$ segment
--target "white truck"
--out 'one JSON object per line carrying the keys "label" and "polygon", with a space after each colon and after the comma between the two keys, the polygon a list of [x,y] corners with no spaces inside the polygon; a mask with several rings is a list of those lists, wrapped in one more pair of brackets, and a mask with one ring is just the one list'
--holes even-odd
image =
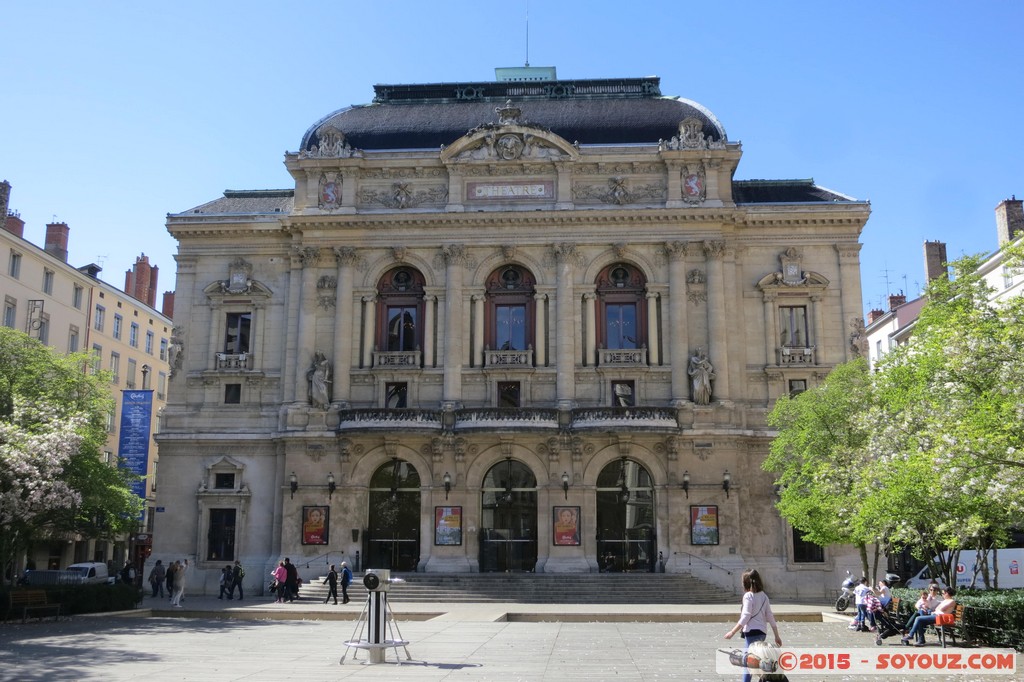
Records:
{"label": "white truck", "polygon": [[[990,581],[995,579],[994,568],[998,567],[998,585],[999,589],[1024,588],[1024,548],[991,550],[987,556]],[[958,589],[970,587],[977,589],[985,589],[984,581],[980,562],[987,559],[974,550],[961,550],[956,570],[956,585]],[[925,589],[933,579],[927,565],[918,574],[906,581],[905,586],[909,588]],[[935,577],[936,582],[943,584],[944,580],[940,577]],[[941,555],[948,560],[949,552]],[[939,564],[939,557],[935,557],[934,563]],[[995,556],[995,567],[991,564]]]}

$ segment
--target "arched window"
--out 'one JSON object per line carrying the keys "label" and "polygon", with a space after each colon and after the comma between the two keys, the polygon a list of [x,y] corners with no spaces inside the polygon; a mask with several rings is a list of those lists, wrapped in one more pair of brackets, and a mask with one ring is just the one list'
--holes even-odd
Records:
{"label": "arched window", "polygon": [[600,347],[608,349],[637,349],[646,346],[646,309],[644,305],[646,280],[641,272],[633,266],[623,263],[616,263],[602,270],[597,279],[598,308],[597,312],[598,332],[598,342]]}
{"label": "arched window", "polygon": [[535,281],[531,273],[523,268],[513,265],[509,265],[496,269],[486,280],[486,294],[487,298],[485,344],[489,349],[501,351],[525,351],[532,345],[534,329],[534,289]]}
{"label": "arched window", "polygon": [[382,351],[391,352],[414,351],[422,347],[423,339],[423,298],[424,277],[416,270],[406,266],[399,266],[385,273],[378,282],[378,313],[377,348]]}

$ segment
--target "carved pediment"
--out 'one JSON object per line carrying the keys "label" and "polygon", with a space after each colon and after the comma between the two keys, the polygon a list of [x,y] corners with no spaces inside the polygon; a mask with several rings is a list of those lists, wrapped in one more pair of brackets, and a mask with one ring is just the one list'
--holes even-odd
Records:
{"label": "carved pediment", "polygon": [[444,163],[481,161],[492,162],[528,162],[578,159],[578,150],[571,144],[545,127],[529,123],[522,119],[522,111],[509,101],[503,106],[495,109],[499,119],[497,123],[485,123],[469,131],[461,138],[442,150],[441,159]]}
{"label": "carved pediment", "polygon": [[272,295],[272,291],[257,280],[252,279],[252,264],[239,257],[232,260],[228,267],[228,279],[215,281],[205,287],[204,292],[209,298],[222,298],[226,296],[237,296],[242,295],[257,298],[267,298]]}
{"label": "carved pediment", "polygon": [[317,130],[318,142],[310,144],[308,149],[300,151],[299,158],[350,158],[356,156],[362,156],[362,152],[351,147],[342,131],[331,125],[326,125]]}

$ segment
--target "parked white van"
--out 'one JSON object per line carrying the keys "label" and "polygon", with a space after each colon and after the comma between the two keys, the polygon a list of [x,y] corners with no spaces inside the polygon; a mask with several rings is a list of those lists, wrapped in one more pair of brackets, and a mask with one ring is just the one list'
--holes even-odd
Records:
{"label": "parked white van", "polygon": [[87,562],[69,565],[67,571],[75,572],[81,576],[81,582],[84,584],[102,584],[114,582],[109,574],[107,564],[100,562]]}
{"label": "parked white van", "polygon": [[[999,589],[1024,588],[1024,547],[1014,549],[1000,549],[995,551],[996,563],[998,570],[998,585]],[[956,569],[956,588],[974,587],[976,589],[985,589],[984,580],[978,562],[984,560],[979,552],[972,550],[962,550]],[[906,581],[905,587],[923,589],[933,580],[927,565],[918,574]],[[991,565],[989,571],[991,580],[995,579]],[[988,561],[992,561],[993,553],[987,555]],[[941,585],[944,581],[940,578],[935,578]],[[938,563],[940,557],[936,557],[934,561]],[[943,557],[948,557],[948,553],[944,553]]]}

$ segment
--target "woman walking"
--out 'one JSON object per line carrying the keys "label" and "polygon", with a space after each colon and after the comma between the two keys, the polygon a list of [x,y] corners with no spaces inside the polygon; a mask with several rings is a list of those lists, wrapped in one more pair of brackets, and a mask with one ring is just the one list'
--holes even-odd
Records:
{"label": "woman walking", "polygon": [[[725,634],[725,638],[729,639],[741,631],[746,642],[745,653],[752,643],[765,641],[767,634],[767,626],[770,626],[774,634],[776,646],[781,646],[782,642],[771,607],[769,597],[763,592],[763,583],[757,570],[749,570],[742,574],[742,582],[745,592],[742,599],[741,615],[736,625]],[[750,672],[746,671],[743,678],[743,682],[750,682],[752,677]]]}

